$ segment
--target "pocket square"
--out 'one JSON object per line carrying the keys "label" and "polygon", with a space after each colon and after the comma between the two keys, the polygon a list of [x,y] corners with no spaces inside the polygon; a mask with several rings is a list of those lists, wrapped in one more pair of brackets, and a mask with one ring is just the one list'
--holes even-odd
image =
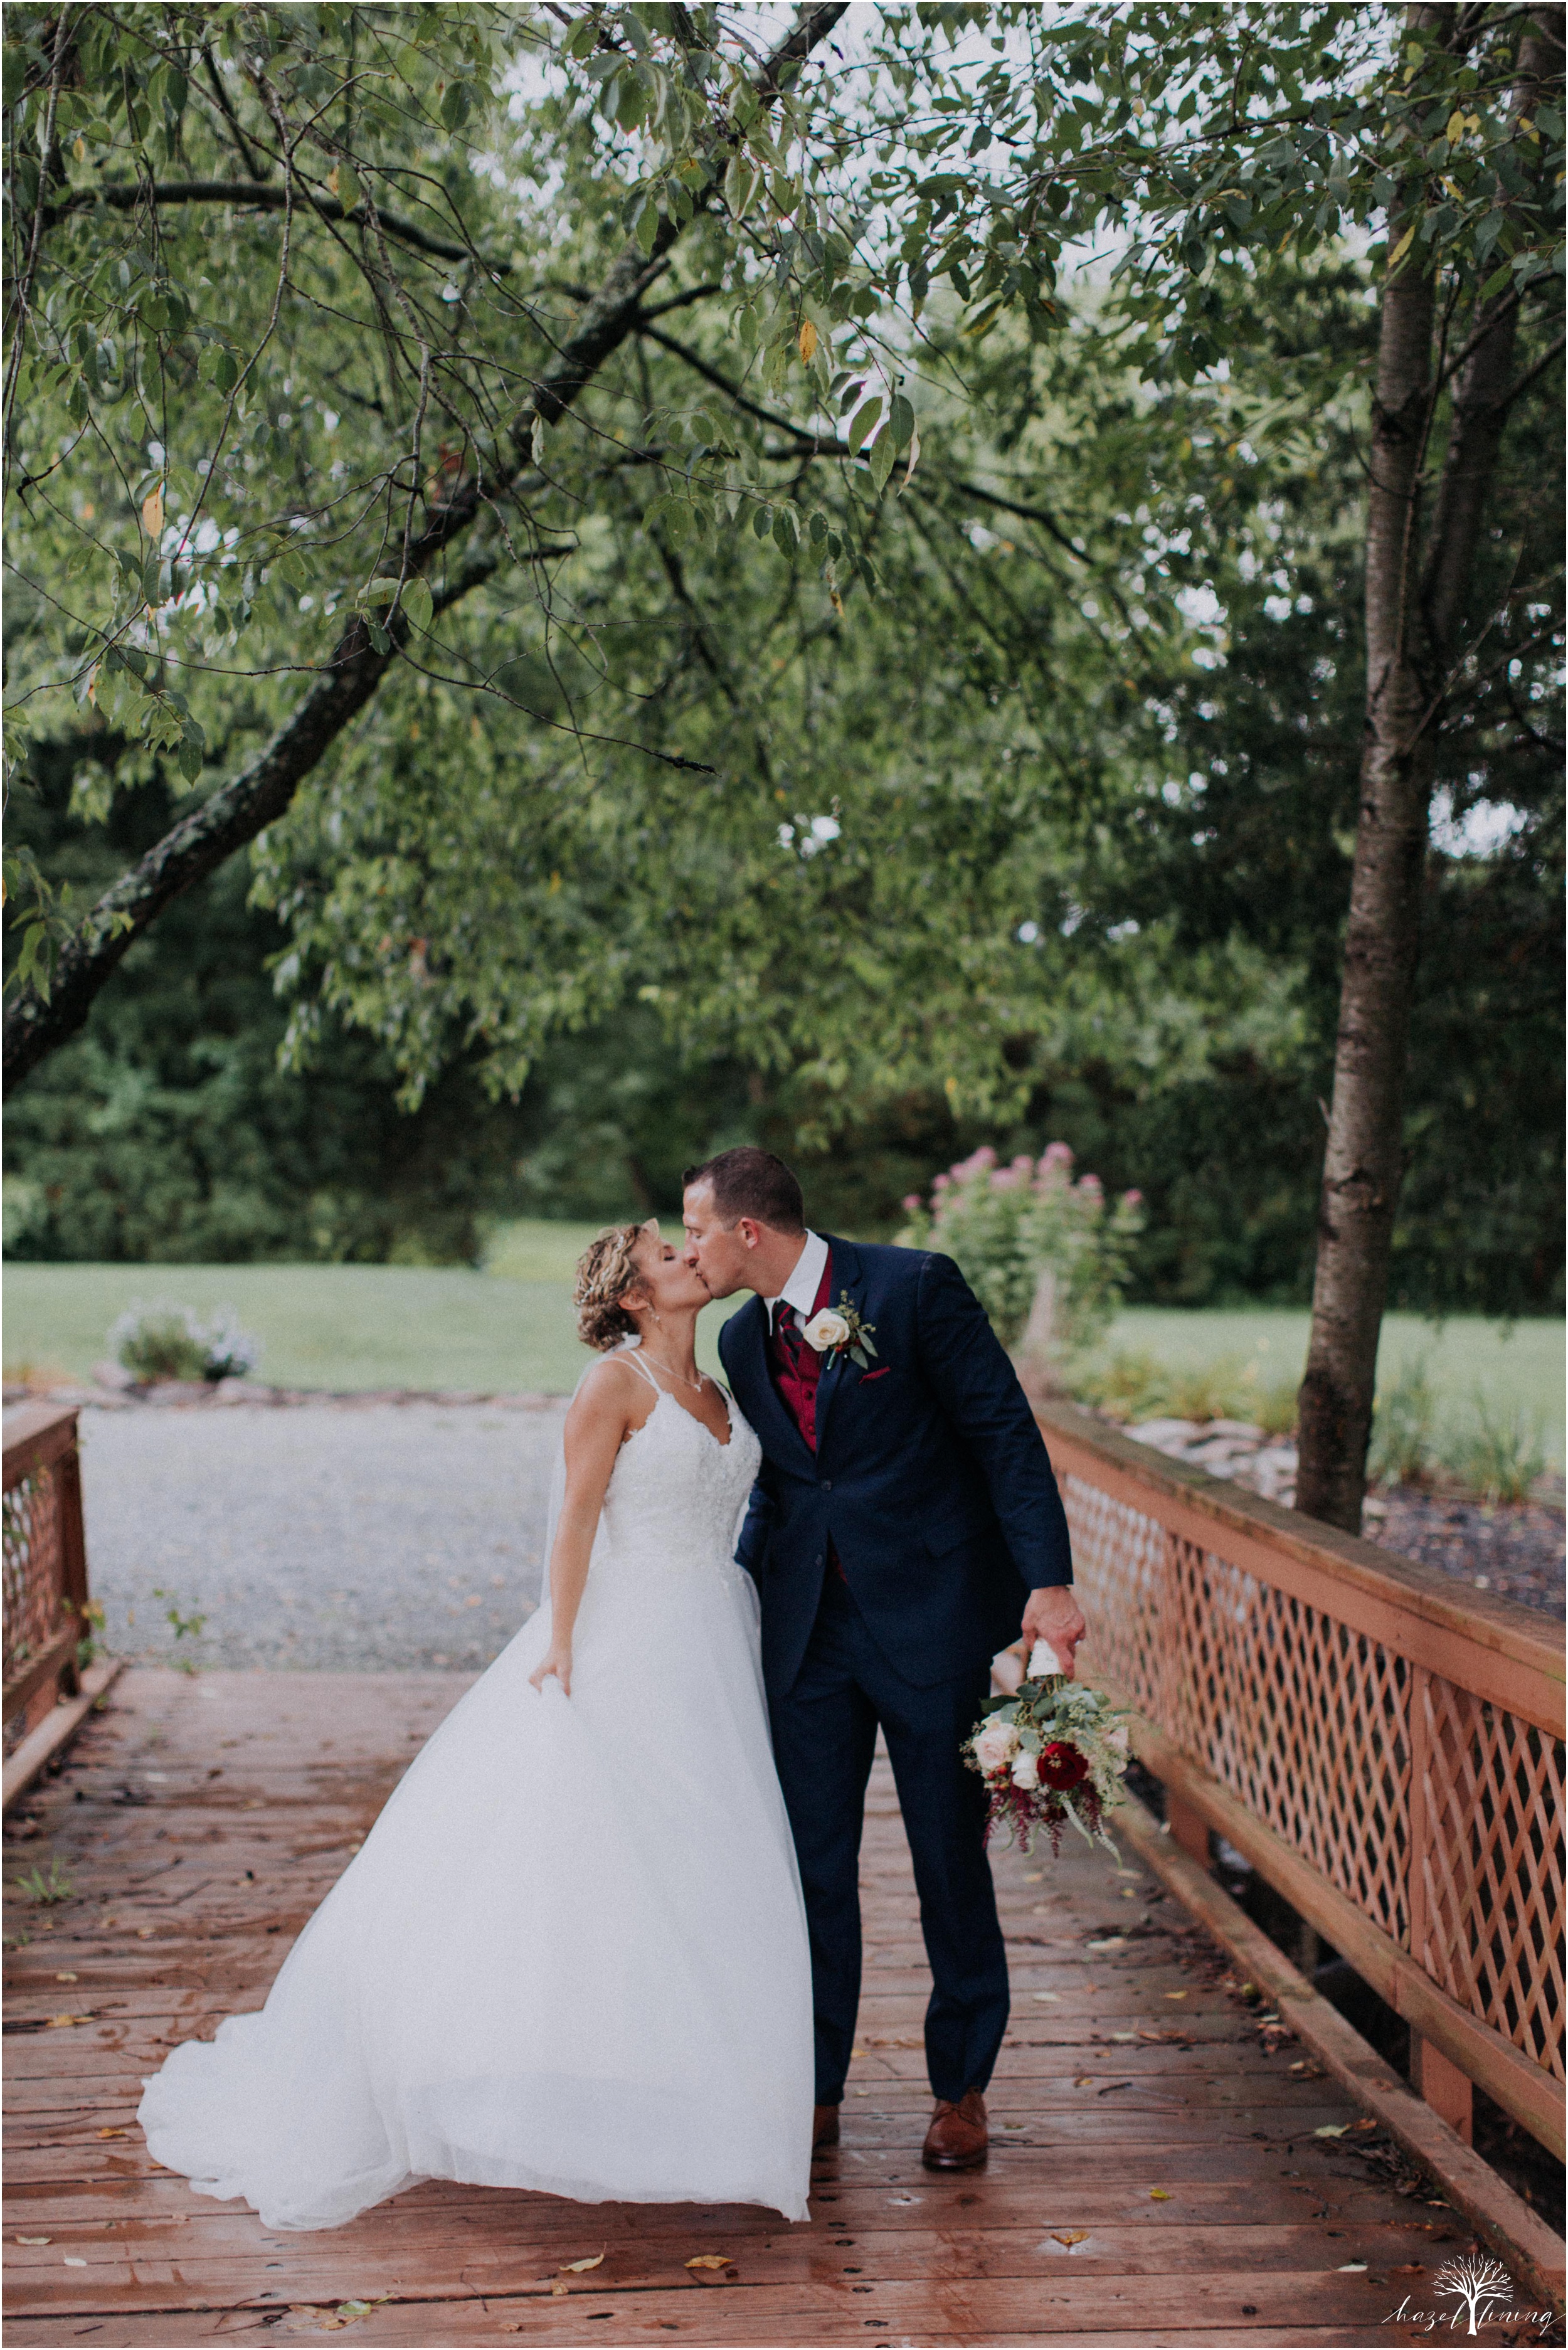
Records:
{"label": "pocket square", "polygon": [[867,1372],[863,1376],[859,1384],[863,1385],[867,1384],[888,1375],[891,1366],[886,1366],[877,1370]]}

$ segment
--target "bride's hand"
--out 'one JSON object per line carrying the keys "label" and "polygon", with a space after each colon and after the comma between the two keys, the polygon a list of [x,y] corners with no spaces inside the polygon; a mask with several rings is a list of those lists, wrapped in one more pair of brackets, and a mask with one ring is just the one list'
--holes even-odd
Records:
{"label": "bride's hand", "polygon": [[563,1692],[569,1695],[572,1661],[572,1650],[569,1643],[564,1645],[553,1642],[538,1668],[529,1677],[531,1685],[542,1691],[545,1680],[552,1675],[558,1679]]}

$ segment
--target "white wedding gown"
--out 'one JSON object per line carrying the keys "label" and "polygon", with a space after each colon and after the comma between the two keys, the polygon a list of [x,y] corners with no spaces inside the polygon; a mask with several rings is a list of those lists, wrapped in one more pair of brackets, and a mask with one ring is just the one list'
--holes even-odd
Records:
{"label": "white wedding gown", "polygon": [[387,1804],[366,1843],[290,1951],[263,2011],[227,2018],[212,2042],[185,2042],[146,2085],[139,2116],[153,2158],[216,2198],[244,2197],[273,2229],[328,2229],[425,2177],[551,2192],[581,2200],[757,2202],[796,2220],[806,2217],[814,2087],[809,1950],[794,1849],[772,1757],[759,1658],[757,1595],[732,1552],[760,1447],[732,1402],[726,1446],[662,1389],[648,1421],[626,1441],[611,1474],[574,1638],[572,1692],[528,1684],[550,1638],[548,1598],[434,1733]]}

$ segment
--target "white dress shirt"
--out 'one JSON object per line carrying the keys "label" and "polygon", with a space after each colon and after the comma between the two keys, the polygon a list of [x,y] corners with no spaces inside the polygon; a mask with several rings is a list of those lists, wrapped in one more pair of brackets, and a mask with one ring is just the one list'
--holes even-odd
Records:
{"label": "white dress shirt", "polygon": [[801,1254],[787,1282],[778,1296],[763,1301],[767,1309],[770,1336],[774,1329],[776,1314],[781,1305],[794,1309],[798,1326],[804,1327],[812,1315],[820,1283],[830,1255],[828,1242],[808,1229]]}

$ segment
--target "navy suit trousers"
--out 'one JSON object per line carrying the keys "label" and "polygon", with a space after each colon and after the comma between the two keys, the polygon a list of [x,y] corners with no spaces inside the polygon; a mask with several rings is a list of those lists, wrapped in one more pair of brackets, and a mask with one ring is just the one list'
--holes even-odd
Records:
{"label": "navy suit trousers", "polygon": [[981,1668],[920,1688],[894,1672],[877,1647],[846,1583],[828,1575],[803,1665],[791,1690],[770,1700],[774,1754],[799,1860],[810,1937],[815,2028],[816,2103],[840,2103],[854,2040],[862,1972],[858,1868],[865,1797],[879,1721],[885,1735],[910,1848],[933,1988],[924,2026],[929,2075],[934,2095],[955,2102],[988,2084],[1010,2014],[1006,1955],[983,1839],[987,1804],[982,1782],[961,1760],[961,1749],[990,1690],[989,1671]]}

